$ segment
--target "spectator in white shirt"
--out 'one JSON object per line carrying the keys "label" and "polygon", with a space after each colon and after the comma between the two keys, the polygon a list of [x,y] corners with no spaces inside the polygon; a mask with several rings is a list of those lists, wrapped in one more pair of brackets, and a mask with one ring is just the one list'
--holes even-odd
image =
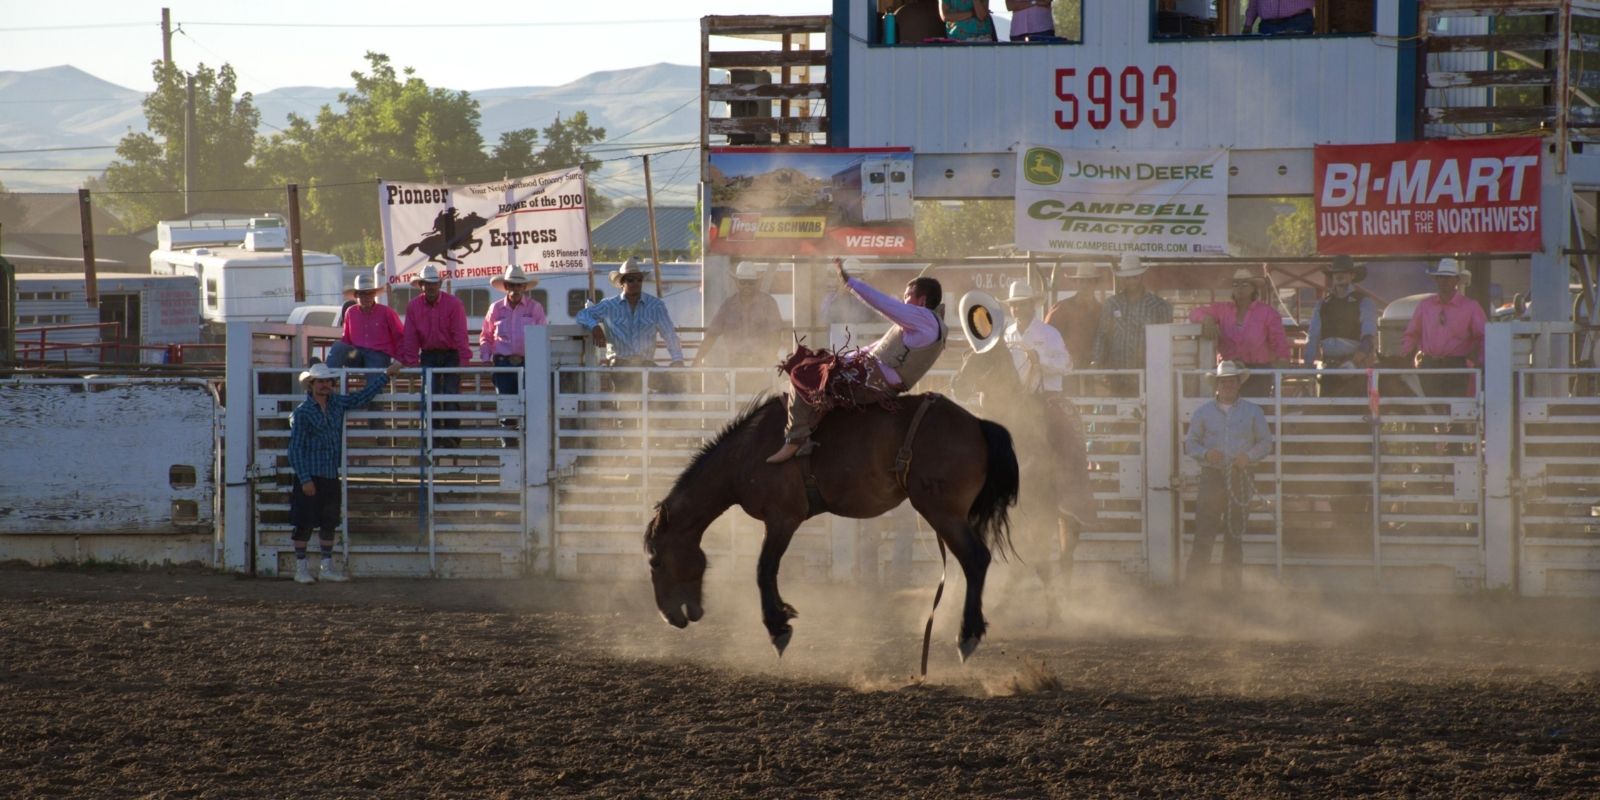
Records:
{"label": "spectator in white shirt", "polygon": [[1030,391],[1056,394],[1062,391],[1062,377],[1073,369],[1071,357],[1059,332],[1037,319],[1038,296],[1025,281],[1014,281],[1010,285],[1006,301],[1011,321],[1004,332],[1004,342],[1011,352],[1024,387]]}

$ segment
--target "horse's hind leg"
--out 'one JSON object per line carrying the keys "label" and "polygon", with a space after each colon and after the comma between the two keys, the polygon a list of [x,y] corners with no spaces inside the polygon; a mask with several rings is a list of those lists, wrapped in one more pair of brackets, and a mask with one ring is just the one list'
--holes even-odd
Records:
{"label": "horse's hind leg", "polygon": [[770,519],[766,523],[766,530],[757,566],[757,582],[761,600],[762,618],[776,652],[781,657],[792,636],[792,628],[788,622],[798,615],[796,610],[782,599],[778,590],[777,579],[781,560],[799,524],[797,520]]}
{"label": "horse's hind leg", "polygon": [[958,648],[961,658],[964,662],[977,648],[986,631],[986,622],[982,613],[982,597],[988,568],[992,559],[989,549],[963,515],[955,513],[932,515],[923,514],[942,541],[961,566],[965,577],[966,591]]}

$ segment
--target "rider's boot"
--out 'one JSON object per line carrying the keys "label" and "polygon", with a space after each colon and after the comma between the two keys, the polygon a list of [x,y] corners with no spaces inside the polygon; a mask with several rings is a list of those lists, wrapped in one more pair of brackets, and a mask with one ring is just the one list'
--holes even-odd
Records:
{"label": "rider's boot", "polygon": [[788,441],[777,451],[766,459],[766,463],[777,464],[786,462],[797,455],[807,455],[814,449],[814,443],[808,439],[804,440]]}

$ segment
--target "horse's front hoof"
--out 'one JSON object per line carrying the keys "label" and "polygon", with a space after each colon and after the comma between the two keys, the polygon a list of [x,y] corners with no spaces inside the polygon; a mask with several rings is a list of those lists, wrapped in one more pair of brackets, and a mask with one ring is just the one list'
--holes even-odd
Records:
{"label": "horse's front hoof", "polygon": [[688,621],[693,622],[698,622],[704,617],[704,609],[699,603],[691,603],[684,604]]}
{"label": "horse's front hoof", "polygon": [[676,628],[683,629],[687,627],[689,620],[682,612],[675,609],[670,612],[661,611],[661,616],[664,621]]}
{"label": "horse's front hoof", "polygon": [[793,633],[792,628],[786,628],[783,631],[771,637],[772,644],[779,658],[781,658],[785,650],[789,644]]}
{"label": "horse's front hoof", "polygon": [[962,663],[965,663],[977,649],[981,640],[979,637],[969,637],[961,640],[958,644],[958,650]]}

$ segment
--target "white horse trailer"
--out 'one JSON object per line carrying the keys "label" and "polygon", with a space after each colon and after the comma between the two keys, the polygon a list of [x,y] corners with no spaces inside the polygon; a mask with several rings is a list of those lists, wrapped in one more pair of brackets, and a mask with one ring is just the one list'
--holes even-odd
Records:
{"label": "white horse trailer", "polygon": [[[63,361],[79,363],[101,361],[163,363],[169,354],[164,346],[200,343],[199,283],[193,276],[108,273],[97,276],[98,303],[88,305],[84,276],[58,273],[37,273],[16,275],[18,343],[19,354],[26,361]],[[84,347],[65,347],[81,343]]]}

